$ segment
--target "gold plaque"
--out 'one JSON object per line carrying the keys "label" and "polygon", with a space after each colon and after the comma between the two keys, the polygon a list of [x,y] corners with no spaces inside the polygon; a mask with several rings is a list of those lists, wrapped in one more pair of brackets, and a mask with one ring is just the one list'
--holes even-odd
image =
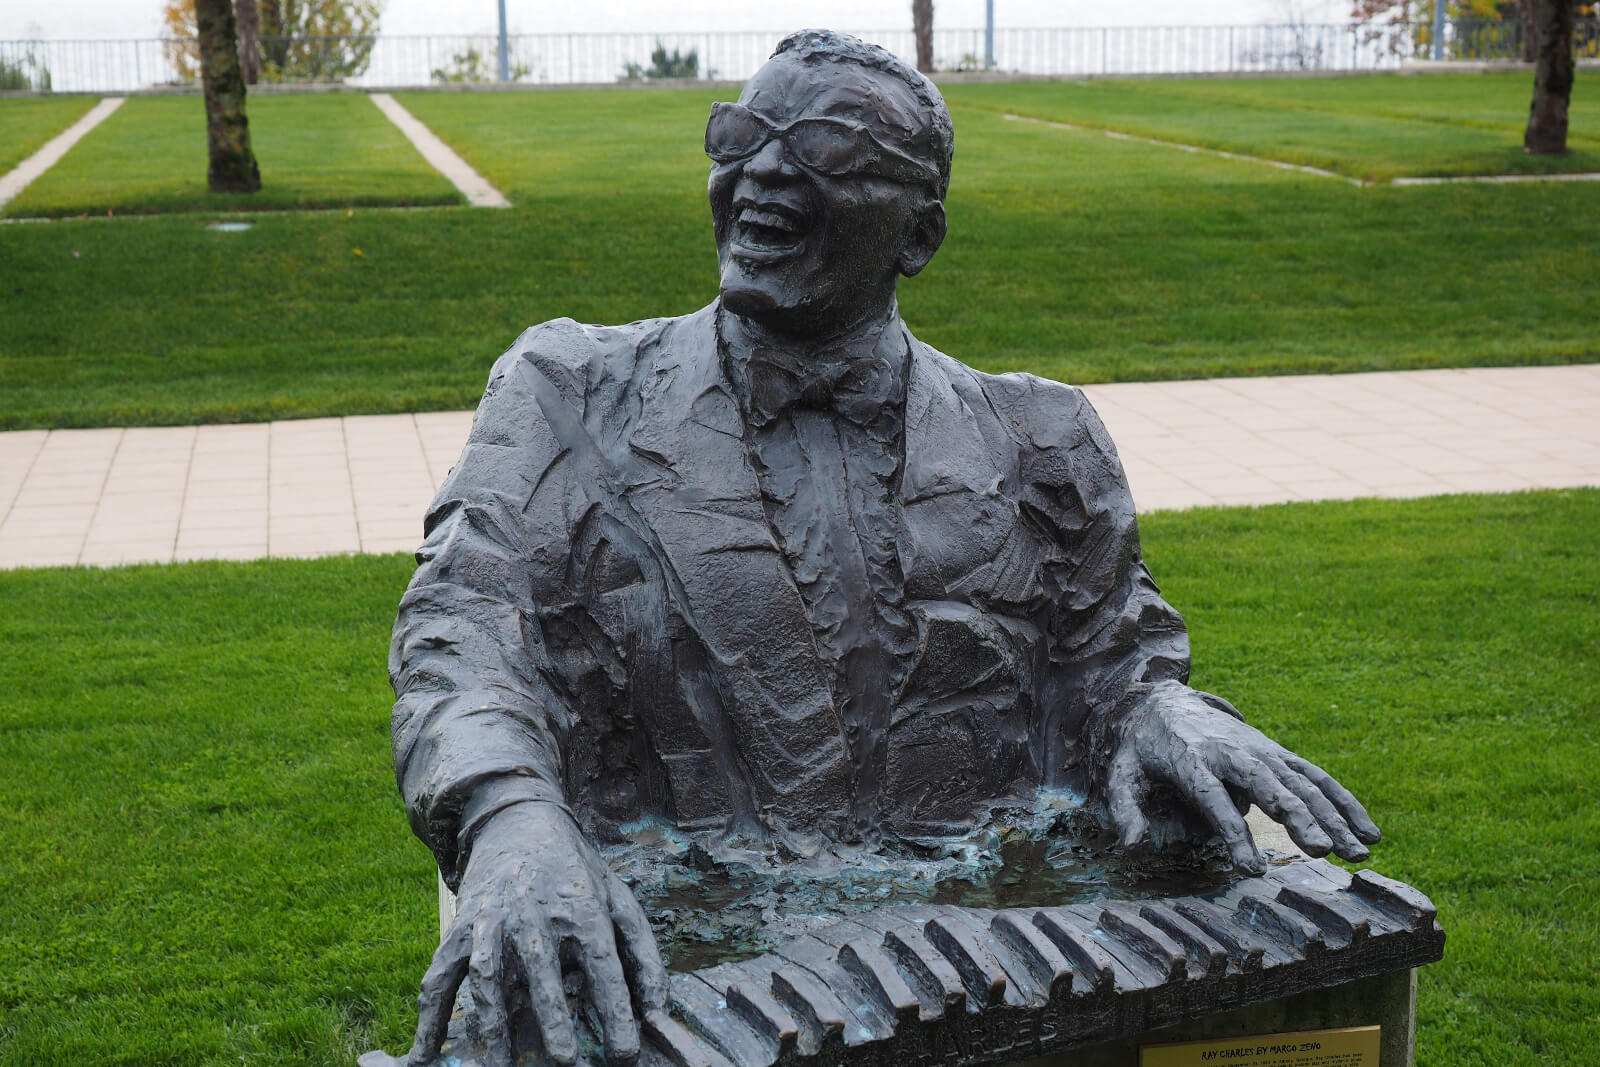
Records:
{"label": "gold plaque", "polygon": [[1379,1067],[1380,1026],[1335,1029],[1190,1041],[1141,1046],[1139,1067]]}

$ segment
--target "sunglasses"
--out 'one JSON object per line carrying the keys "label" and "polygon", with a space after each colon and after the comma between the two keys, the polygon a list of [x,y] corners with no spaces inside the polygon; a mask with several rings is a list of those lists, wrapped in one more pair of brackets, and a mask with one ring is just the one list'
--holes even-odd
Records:
{"label": "sunglasses", "polygon": [[779,128],[749,109],[736,103],[720,102],[713,104],[705,135],[705,154],[720,165],[751,158],[774,138],[781,140],[791,157],[807,168],[829,176],[874,175],[909,184],[926,183],[932,188],[938,188],[938,174],[928,165],[880,141],[866,125],[836,117],[806,117]]}

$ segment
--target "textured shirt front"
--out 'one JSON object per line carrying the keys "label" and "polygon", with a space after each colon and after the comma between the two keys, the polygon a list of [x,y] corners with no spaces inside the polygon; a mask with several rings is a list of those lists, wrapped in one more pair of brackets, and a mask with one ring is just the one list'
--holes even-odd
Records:
{"label": "textured shirt front", "polygon": [[899,495],[904,463],[904,418],[909,346],[894,314],[844,343],[807,350],[752,346],[741,353],[726,345],[724,355],[745,413],[750,449],[768,519],[791,569],[821,651],[831,667],[832,694],[843,721],[854,773],[853,824],[864,835],[880,824],[877,811],[889,722],[917,644],[917,627],[905,609],[905,579],[899,551],[906,537]]}

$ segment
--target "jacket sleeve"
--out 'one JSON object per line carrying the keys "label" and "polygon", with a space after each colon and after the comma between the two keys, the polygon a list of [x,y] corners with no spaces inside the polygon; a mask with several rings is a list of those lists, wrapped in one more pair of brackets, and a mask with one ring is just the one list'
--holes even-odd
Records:
{"label": "jacket sleeve", "polygon": [[572,712],[546,648],[537,613],[539,602],[567,571],[568,538],[563,516],[563,453],[540,404],[572,392],[554,384],[529,351],[555,323],[531,330],[496,364],[465,449],[428,510],[419,566],[401,602],[390,648],[389,670],[396,697],[391,723],[395,772],[414,832],[433,850],[446,884],[457,890],[476,830],[496,811],[523,800],[563,803],[563,750]]}
{"label": "jacket sleeve", "polygon": [[1091,794],[1101,787],[1119,722],[1158,689],[1185,686],[1190,664],[1187,630],[1179,614],[1163,598],[1142,558],[1133,499],[1117,452],[1098,415],[1081,390],[1025,375],[1004,375],[991,394],[1019,443],[1019,507],[1054,545],[1054,557],[1043,566],[1042,582],[1048,604],[1044,612],[1054,679],[1049,745],[1061,745],[1055,760],[1065,784]]}

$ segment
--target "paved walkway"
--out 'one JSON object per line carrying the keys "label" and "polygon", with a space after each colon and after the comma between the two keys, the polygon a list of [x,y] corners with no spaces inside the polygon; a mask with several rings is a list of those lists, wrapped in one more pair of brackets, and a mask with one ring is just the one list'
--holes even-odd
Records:
{"label": "paved walkway", "polygon": [[[1086,389],[1116,440],[1141,511],[1366,496],[1400,497],[1600,484],[1600,364],[1556,367],[1432,371],[1104,385]],[[239,426],[0,432],[0,567],[409,551],[420,541],[423,510],[458,454],[472,421],[470,412],[288,421]]]}
{"label": "paved walkway", "polygon": [[0,208],[2,208],[57,162],[88,133],[124,103],[124,97],[108,97],[101,100],[77,121],[49,141],[9,172],[0,175]]}
{"label": "paved walkway", "polygon": [[1201,154],[1299,172],[1343,182],[1360,187],[1387,185],[1406,187],[1446,184],[1512,184],[1530,182],[1600,182],[1600,172],[1456,176],[1448,177],[1400,177],[1383,180],[1367,180],[1316,167],[1169,140],[1136,135],[1106,128],[1004,113],[1002,119],[1083,133],[1099,133],[1109,138],[1169,148],[1194,154]]}
{"label": "paved walkway", "polygon": [[428,163],[438,171],[464,195],[473,207],[509,208],[511,204],[505,196],[388,93],[374,92],[369,98],[412,144]]}

